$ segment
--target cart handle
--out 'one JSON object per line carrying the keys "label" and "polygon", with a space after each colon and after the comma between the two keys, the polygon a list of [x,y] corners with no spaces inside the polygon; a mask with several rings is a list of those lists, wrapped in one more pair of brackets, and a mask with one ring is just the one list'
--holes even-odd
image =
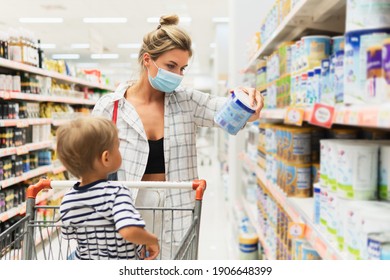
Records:
{"label": "cart handle", "polygon": [[[165,186],[169,188],[176,189],[191,188],[196,191],[196,200],[202,200],[204,192],[206,188],[206,181],[202,179],[197,180],[193,180],[192,182],[171,182],[163,181],[165,182],[153,181],[145,181],[135,182],[117,181],[128,187],[139,188],[158,188],[162,186]],[[36,184],[30,185],[27,189],[27,198],[35,198],[40,191],[44,189],[61,188],[71,187],[78,181],[53,181],[49,179],[40,179]]]}
{"label": "cart handle", "polygon": [[192,182],[193,186],[193,190],[197,191],[196,192],[195,199],[201,201],[203,197],[204,192],[206,188],[206,181],[203,179],[199,179],[201,180],[195,180]]}
{"label": "cart handle", "polygon": [[51,180],[49,179],[40,179],[37,183],[28,187],[26,193],[27,198],[31,198],[35,199],[37,195],[41,190],[46,189],[52,189],[51,184]]}

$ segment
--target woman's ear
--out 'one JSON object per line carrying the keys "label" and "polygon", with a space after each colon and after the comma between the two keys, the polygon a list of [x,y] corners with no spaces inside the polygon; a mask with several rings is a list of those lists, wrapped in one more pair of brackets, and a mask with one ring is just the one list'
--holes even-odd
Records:
{"label": "woman's ear", "polygon": [[143,63],[144,67],[148,68],[151,62],[151,57],[149,53],[144,53],[143,56]]}

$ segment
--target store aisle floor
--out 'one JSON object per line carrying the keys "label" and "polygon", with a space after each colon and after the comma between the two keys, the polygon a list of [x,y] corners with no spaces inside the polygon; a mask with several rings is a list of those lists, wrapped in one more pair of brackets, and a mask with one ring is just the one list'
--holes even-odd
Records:
{"label": "store aisle floor", "polygon": [[200,230],[199,251],[198,260],[225,260],[229,259],[228,246],[232,246],[228,241],[226,230],[229,230],[227,216],[225,212],[223,187],[221,178],[220,165],[216,153],[213,149],[212,145],[204,138],[198,140],[198,165],[199,177],[207,181],[207,188],[204,197],[202,207],[202,212]]}

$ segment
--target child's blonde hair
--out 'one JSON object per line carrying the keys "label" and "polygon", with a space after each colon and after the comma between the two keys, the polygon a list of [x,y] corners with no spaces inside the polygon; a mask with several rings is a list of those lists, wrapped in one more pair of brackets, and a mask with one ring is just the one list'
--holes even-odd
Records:
{"label": "child's blonde hair", "polygon": [[116,127],[111,120],[100,117],[83,117],[70,121],[70,122],[59,127],[56,132],[57,142],[57,155],[59,159],[70,173],[79,178],[88,173],[94,170],[93,166],[95,161],[101,156],[104,151],[111,151],[118,136],[118,132]]}

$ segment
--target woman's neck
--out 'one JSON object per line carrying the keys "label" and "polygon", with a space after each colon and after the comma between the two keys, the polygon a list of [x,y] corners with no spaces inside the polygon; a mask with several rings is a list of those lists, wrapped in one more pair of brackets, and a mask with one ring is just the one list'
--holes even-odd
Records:
{"label": "woman's neck", "polygon": [[161,92],[156,90],[152,87],[151,87],[146,71],[146,73],[142,74],[140,78],[137,82],[135,82],[133,86],[129,87],[129,88],[126,93],[126,99],[131,100],[137,100],[138,102],[147,103],[155,102],[156,101],[160,102],[165,99],[164,98],[164,93]]}

